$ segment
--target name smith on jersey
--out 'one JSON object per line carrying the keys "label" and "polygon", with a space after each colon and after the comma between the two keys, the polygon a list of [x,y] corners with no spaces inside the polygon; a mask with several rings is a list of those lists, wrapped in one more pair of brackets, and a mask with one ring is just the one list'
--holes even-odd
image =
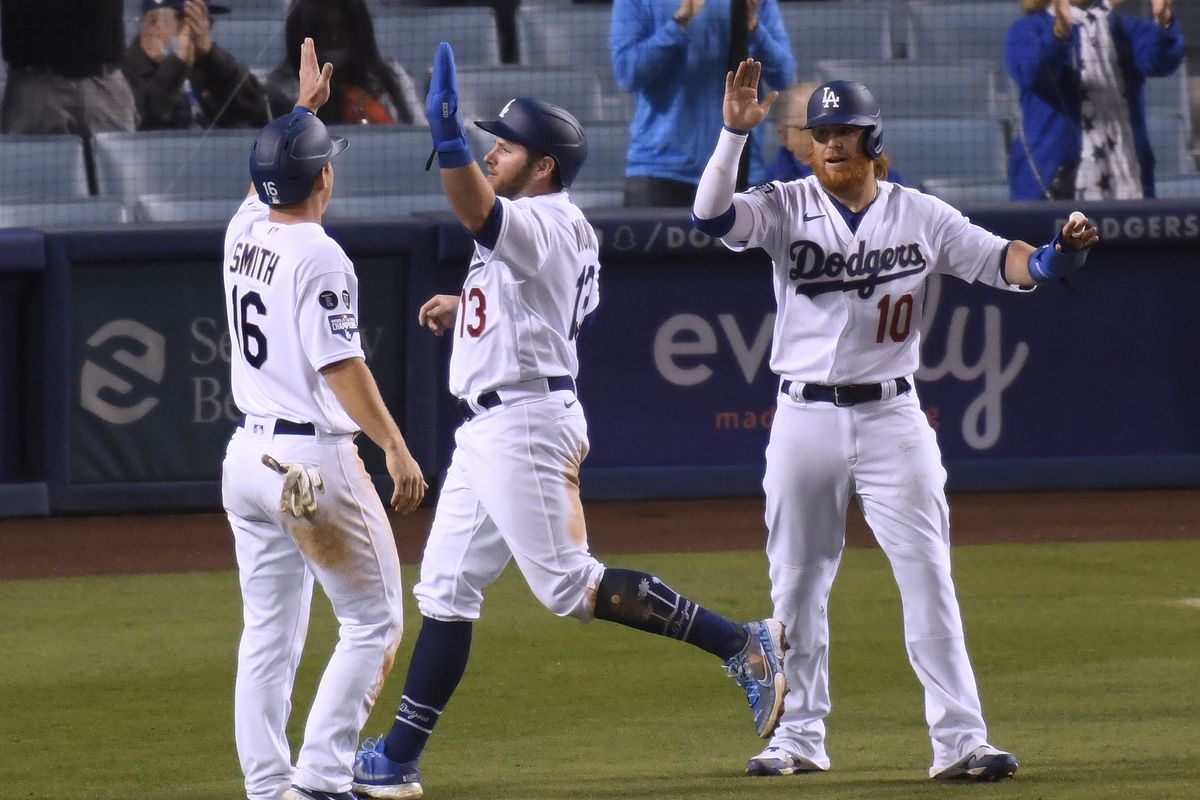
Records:
{"label": "name smith on jersey", "polygon": [[255,245],[249,245],[245,242],[239,240],[234,247],[228,267],[229,271],[258,280],[270,285],[279,259],[277,254],[265,248]]}
{"label": "name smith on jersey", "polygon": [[827,292],[857,290],[860,297],[866,299],[872,295],[876,285],[921,273],[927,265],[919,243],[915,242],[866,251],[866,242],[860,242],[858,250],[848,256],[836,251],[828,253],[815,241],[799,240],[791,243],[788,251],[793,265],[789,272],[790,279],[797,282],[796,293],[812,297]]}

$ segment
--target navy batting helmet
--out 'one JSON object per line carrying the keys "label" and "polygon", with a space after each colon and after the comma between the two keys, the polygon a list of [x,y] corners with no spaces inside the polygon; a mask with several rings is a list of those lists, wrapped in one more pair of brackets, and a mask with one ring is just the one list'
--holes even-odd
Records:
{"label": "navy batting helmet", "polygon": [[807,109],[807,129],[825,125],[847,125],[863,127],[869,129],[863,140],[864,151],[869,158],[876,159],[883,153],[883,123],[879,105],[870,91],[865,85],[856,81],[838,81],[827,82],[816,89],[809,98]]}
{"label": "navy batting helmet", "polygon": [[495,135],[549,155],[558,164],[562,184],[565,188],[572,183],[587,156],[588,148],[586,137],[580,124],[574,116],[561,107],[541,101],[525,98],[515,98],[506,104],[496,120],[474,122],[478,127]]}
{"label": "navy batting helmet", "polygon": [[249,162],[250,174],[260,200],[270,205],[283,205],[301,202],[309,196],[315,179],[326,163],[347,147],[348,142],[343,137],[330,135],[321,120],[311,113],[295,111],[277,118],[261,129],[254,143]]}

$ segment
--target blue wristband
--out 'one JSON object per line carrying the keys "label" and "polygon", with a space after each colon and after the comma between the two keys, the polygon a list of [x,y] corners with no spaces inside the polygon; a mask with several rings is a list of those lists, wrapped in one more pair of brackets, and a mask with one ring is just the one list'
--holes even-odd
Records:
{"label": "blue wristband", "polygon": [[1058,252],[1057,247],[1061,240],[1060,232],[1047,244],[1037,249],[1030,256],[1028,262],[1028,270],[1030,275],[1036,283],[1042,283],[1068,275],[1083,266],[1087,256],[1087,250],[1063,252]]}
{"label": "blue wristband", "polygon": [[294,108],[292,113],[296,113],[298,112],[310,114],[315,114],[315,112],[308,108],[301,105],[296,105]]}
{"label": "blue wristband", "polygon": [[723,125],[724,130],[736,135],[743,136],[747,136],[750,131],[733,128],[727,125]]}
{"label": "blue wristband", "polygon": [[471,164],[474,160],[464,136],[459,141],[438,143],[437,154],[439,167],[443,169],[449,169],[461,167]]}

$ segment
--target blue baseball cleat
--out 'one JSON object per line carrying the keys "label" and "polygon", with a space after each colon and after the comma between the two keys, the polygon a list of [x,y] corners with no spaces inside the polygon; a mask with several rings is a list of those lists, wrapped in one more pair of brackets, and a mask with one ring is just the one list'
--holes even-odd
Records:
{"label": "blue baseball cleat", "polygon": [[786,648],[783,624],[776,619],[765,620],[747,623],[742,626],[748,637],[747,643],[741,652],[729,659],[725,664],[726,674],[734,678],[737,684],[745,691],[748,703],[753,713],[756,733],[759,737],[768,737],[777,725],[782,708],[786,687],[782,666],[783,653]]}
{"label": "blue baseball cleat", "polygon": [[353,790],[360,796],[385,800],[415,800],[423,797],[423,788],[420,782],[420,775],[416,760],[402,763],[393,761],[384,754],[384,741],[381,736],[366,739],[356,755],[353,770]]}
{"label": "blue baseball cleat", "polygon": [[940,780],[962,780],[982,782],[992,782],[1013,777],[1018,767],[1017,759],[1011,753],[999,750],[989,745],[983,745],[975,749],[958,761],[937,772],[931,771],[931,777]]}

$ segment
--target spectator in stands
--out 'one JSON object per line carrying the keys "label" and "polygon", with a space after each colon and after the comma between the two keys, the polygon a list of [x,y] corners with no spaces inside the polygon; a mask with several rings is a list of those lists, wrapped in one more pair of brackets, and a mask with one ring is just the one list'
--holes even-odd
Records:
{"label": "spectator in stands", "polygon": [[[766,180],[787,182],[804,178],[812,174],[811,161],[812,137],[807,126],[807,107],[810,96],[819,86],[813,82],[802,82],[781,93],[773,108],[781,122],[776,127],[776,133],[781,145],[780,149],[774,161],[766,167]],[[901,185],[906,185],[900,174],[883,159],[876,159],[874,163],[877,178]]]}
{"label": "spectator in stands", "polygon": [[65,133],[84,135],[113,130],[134,130],[136,123],[136,109],[133,95],[119,65],[124,44],[122,0],[42,0],[23,2],[6,1],[0,4],[1,45],[8,70],[0,130],[6,133],[44,134]]}
{"label": "spectator in stands", "polygon": [[334,64],[330,101],[323,106],[318,115],[325,124],[410,124],[424,120],[423,113],[413,113],[421,108],[411,79],[399,64],[385,62],[378,49],[372,19],[365,0],[295,0],[287,15],[285,30],[287,60],[272,71],[267,81],[272,111],[276,116],[290,113],[298,88],[299,56],[301,45],[306,37],[313,38],[322,60]]}
{"label": "spectator in stands", "polygon": [[139,130],[202,128],[262,127],[270,120],[265,91],[257,79],[227,52],[214,43],[211,33],[211,14],[225,14],[230,10],[223,6],[207,4],[205,0],[142,0],[139,30],[122,61],[122,69],[133,90],[140,118]]}
{"label": "spectator in stands", "polygon": [[1152,0],[1150,20],[1115,14],[1106,0],[1020,0],[1027,14],[1009,29],[1006,48],[1006,67],[1019,89],[1022,118],[1010,156],[1010,198],[1014,200],[1059,199],[1130,199],[1154,196],[1154,159],[1147,131],[1143,91],[1146,78],[1166,75],[1179,67],[1184,52],[1183,37],[1169,0]]}
{"label": "spectator in stands", "polygon": [[[763,62],[763,78],[772,88],[783,89],[792,83],[796,67],[777,0],[681,0],[674,9],[668,0],[614,0],[609,47],[618,84],[635,95],[635,109],[627,161],[624,206],[691,206],[697,184],[722,126],[721,107],[727,71],[747,56]],[[762,181],[765,174],[756,131],[751,131],[751,144],[739,172],[739,188]]]}

